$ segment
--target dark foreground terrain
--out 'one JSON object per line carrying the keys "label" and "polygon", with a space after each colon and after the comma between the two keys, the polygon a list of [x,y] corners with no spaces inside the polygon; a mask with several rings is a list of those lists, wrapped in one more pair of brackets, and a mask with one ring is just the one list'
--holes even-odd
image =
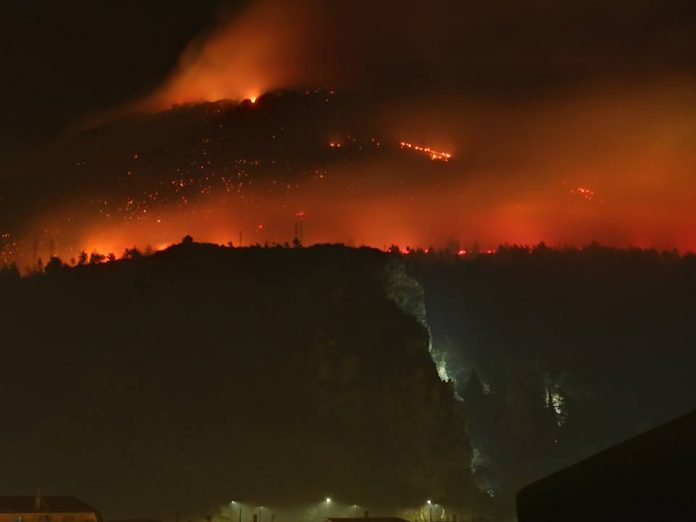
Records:
{"label": "dark foreground terrain", "polygon": [[387,256],[374,250],[325,246],[304,249],[260,248],[234,249],[188,243],[148,257],[74,268],[50,268],[48,273],[20,280],[6,274],[0,285],[3,386],[0,405],[5,420],[0,438],[0,489],[9,493],[44,492],[79,494],[110,516],[172,516],[176,512],[202,514],[234,498],[266,505],[314,503],[329,495],[366,506],[391,508],[420,503],[431,496],[448,505],[468,506],[474,493],[464,412],[450,385],[440,381],[429,354],[427,330],[385,296]]}
{"label": "dark foreground terrain", "polygon": [[227,248],[187,242],[154,255],[72,268],[49,262],[44,273],[25,278],[6,270],[0,280],[3,385],[0,405],[7,421],[0,435],[1,488],[16,495],[36,490],[81,495],[111,516],[171,516],[177,512],[202,515],[235,498],[258,504],[281,506],[314,505],[329,495],[343,502],[389,513],[421,507],[427,498],[464,518],[487,515],[502,521],[515,516],[514,495],[527,484],[688,411],[696,406],[694,324],[696,317],[696,256],[666,252],[609,249],[596,245],[581,249],[501,247],[495,254],[458,256],[447,252],[399,254],[337,246],[302,248]]}

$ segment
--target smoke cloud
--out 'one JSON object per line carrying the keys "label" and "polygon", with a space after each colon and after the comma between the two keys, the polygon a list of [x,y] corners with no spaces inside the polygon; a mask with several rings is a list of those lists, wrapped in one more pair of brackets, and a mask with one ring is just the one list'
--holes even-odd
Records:
{"label": "smoke cloud", "polygon": [[[354,100],[349,117],[339,121],[351,128],[331,128],[323,120],[282,132],[316,147],[305,154],[306,164],[326,175],[309,183],[286,180],[292,191],[269,194],[259,183],[244,188],[242,200],[212,193],[188,201],[185,209],[151,206],[135,220],[103,222],[77,210],[75,184],[55,183],[58,193],[23,227],[29,243],[38,230],[57,238],[60,254],[68,259],[80,249],[119,252],[131,245],[165,246],[190,232],[197,240],[237,243],[240,229],[246,244],[291,241],[296,212],[305,212],[306,242],[339,242],[377,246],[439,246],[451,238],[493,249],[500,243],[584,244],[594,240],[616,246],[696,249],[695,185],[696,91],[694,5],[676,0],[660,3],[620,0],[605,2],[535,0],[530,2],[417,1],[343,2],[260,0],[227,14],[216,27],[191,41],[168,78],[139,105],[149,111],[213,100],[255,98],[275,89],[327,89],[348,94]],[[110,166],[133,184],[149,171],[176,180],[191,165],[177,154],[192,144],[181,137],[189,134],[197,141],[200,121],[194,118],[171,137],[146,145],[148,132],[138,127],[98,145],[94,157],[113,147],[113,158],[98,168],[79,151],[70,160],[96,179]],[[414,156],[370,155],[343,162],[325,154],[333,137],[351,135],[367,142],[376,138],[393,150],[402,140],[454,155],[448,163],[410,161]],[[287,161],[288,156],[267,153],[276,139],[274,127],[239,153],[249,160]],[[253,110],[226,139],[250,134],[250,126],[276,121],[260,97],[256,121]],[[145,154],[149,167],[131,164],[132,153],[150,148],[168,152],[163,156]],[[49,160],[38,168],[54,178],[71,177]],[[113,194],[89,194],[95,201]]]}

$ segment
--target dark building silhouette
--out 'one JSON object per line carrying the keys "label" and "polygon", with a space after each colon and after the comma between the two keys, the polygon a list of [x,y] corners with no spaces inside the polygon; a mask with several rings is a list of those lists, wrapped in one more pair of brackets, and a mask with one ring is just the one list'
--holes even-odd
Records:
{"label": "dark building silhouette", "polygon": [[143,518],[131,518],[127,519],[114,519],[107,521],[110,522],[161,522],[161,521],[157,519]]}
{"label": "dark building silhouette", "polygon": [[696,520],[696,492],[694,488],[696,469],[696,410],[686,415],[604,451],[522,489],[517,496],[518,522],[575,521],[610,521],[629,520],[633,522],[664,520]]}
{"label": "dark building silhouette", "polygon": [[365,522],[366,518],[370,522],[408,522],[402,518],[394,517],[370,517],[368,513],[366,512],[364,517],[327,517],[328,522]]}
{"label": "dark building silhouette", "polygon": [[101,522],[101,516],[97,510],[77,498],[71,497],[36,496],[0,497],[0,522]]}

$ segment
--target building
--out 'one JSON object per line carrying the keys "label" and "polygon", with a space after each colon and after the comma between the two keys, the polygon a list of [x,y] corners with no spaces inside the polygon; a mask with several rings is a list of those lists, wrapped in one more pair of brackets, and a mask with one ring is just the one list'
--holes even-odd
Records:
{"label": "building", "polygon": [[365,516],[363,518],[357,517],[328,517],[328,522],[409,522],[401,518],[393,517],[369,517],[369,513],[365,512]]}
{"label": "building", "polygon": [[621,521],[642,522],[696,520],[696,492],[694,475],[696,471],[696,411],[686,415],[604,451],[522,489],[517,496],[518,522],[612,522]]}
{"label": "building", "polygon": [[0,497],[0,522],[101,522],[101,517],[98,511],[75,497],[45,497],[37,495],[33,496]]}

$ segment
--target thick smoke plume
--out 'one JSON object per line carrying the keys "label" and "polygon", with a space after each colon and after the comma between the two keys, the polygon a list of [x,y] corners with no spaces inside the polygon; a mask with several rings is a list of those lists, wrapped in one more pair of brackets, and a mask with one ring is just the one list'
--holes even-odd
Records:
{"label": "thick smoke plume", "polygon": [[[302,160],[316,172],[311,183],[284,180],[293,189],[281,195],[260,190],[258,182],[243,188],[244,202],[231,202],[226,193],[188,201],[186,210],[159,209],[154,201],[136,221],[102,223],[80,213],[73,184],[55,183],[57,192],[22,226],[27,246],[38,234],[44,259],[54,237],[57,253],[68,259],[81,249],[119,252],[129,246],[164,246],[189,233],[201,241],[236,242],[242,229],[245,244],[292,241],[296,212],[305,213],[306,242],[341,242],[358,245],[442,246],[451,238],[465,245],[478,242],[483,249],[503,243],[585,244],[595,240],[612,245],[696,249],[696,225],[692,210],[696,197],[695,171],[696,109],[692,5],[674,0],[661,4],[616,0],[609,2],[526,2],[524,9],[515,2],[418,1],[344,2],[260,0],[222,20],[216,28],[191,42],[167,80],[140,105],[152,111],[210,100],[257,98],[256,111],[248,111],[225,140],[250,134],[250,126],[273,125],[240,148],[239,159],[286,162],[299,143],[311,144]],[[93,148],[104,161],[104,169],[86,161],[80,144],[70,162],[88,179],[97,179],[111,166],[131,184],[153,174],[177,180],[190,163],[177,156],[181,150],[201,149],[198,115],[149,146],[147,127],[135,121],[131,130],[112,138],[101,130],[104,142]],[[281,122],[260,96],[270,91],[286,88],[312,92],[319,87],[348,94],[353,100],[351,116],[332,128],[334,104],[325,119],[306,124],[300,132],[291,120]],[[353,157],[349,163],[326,153],[331,142],[349,135],[368,143],[374,138],[393,150],[401,141],[429,147],[454,155],[447,164],[413,161],[387,153]],[[37,167],[48,178],[69,178],[50,160]],[[292,138],[283,154],[269,154],[281,133]],[[117,198],[107,191],[91,200]],[[150,155],[148,148],[166,152]]]}
{"label": "thick smoke plume", "polygon": [[[479,2],[351,2],[340,5],[316,1],[267,0],[253,3],[243,15],[228,20],[212,33],[191,44],[173,75],[150,101],[156,106],[223,98],[250,98],[271,89],[311,86],[346,89],[363,97],[369,117],[385,138],[423,143],[454,153],[457,159],[445,176],[407,172],[411,188],[399,196],[390,191],[391,176],[382,165],[360,165],[366,192],[358,196],[370,212],[347,212],[323,239],[344,240],[349,236],[379,246],[389,242],[438,243],[452,237],[494,245],[499,242],[585,243],[594,240],[620,245],[696,248],[690,209],[696,196],[692,181],[696,161],[691,145],[696,137],[694,83],[688,19],[676,14],[692,8],[672,1],[670,8],[621,0],[597,3],[533,1],[521,6],[505,0],[484,6]],[[350,207],[340,194],[320,194],[335,208]],[[374,224],[391,223],[390,232]]]}

